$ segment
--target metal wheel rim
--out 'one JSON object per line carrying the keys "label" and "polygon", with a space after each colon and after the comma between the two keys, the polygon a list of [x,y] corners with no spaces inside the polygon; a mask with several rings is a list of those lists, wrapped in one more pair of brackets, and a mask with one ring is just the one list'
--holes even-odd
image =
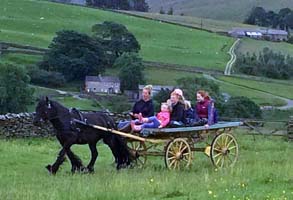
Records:
{"label": "metal wheel rim", "polygon": [[192,157],[192,154],[190,146],[185,139],[178,138],[174,140],[169,142],[169,143],[167,146],[165,154],[165,164],[168,169],[175,170],[179,170],[184,168],[188,168],[190,166]]}
{"label": "metal wheel rim", "polygon": [[234,136],[230,134],[226,133],[222,133],[214,138],[214,139],[211,146],[211,151],[210,153],[212,162],[214,166],[218,168],[229,167],[233,166],[236,162],[238,158],[239,149],[238,144]]}

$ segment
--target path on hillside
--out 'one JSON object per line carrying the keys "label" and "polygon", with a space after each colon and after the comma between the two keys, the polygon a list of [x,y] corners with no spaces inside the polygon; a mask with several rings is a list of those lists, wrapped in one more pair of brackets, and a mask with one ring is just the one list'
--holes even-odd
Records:
{"label": "path on hillside", "polygon": [[224,70],[224,75],[231,75],[231,71],[234,64],[236,60],[235,48],[238,43],[239,43],[240,39],[238,38],[233,44],[230,49],[228,53],[229,53],[231,57],[227,64],[226,65],[225,72]]}
{"label": "path on hillside", "polygon": [[[284,106],[280,106],[272,107],[280,110],[287,110],[293,108],[293,100],[286,98],[278,96],[277,96],[273,94],[258,90],[256,90],[257,92],[271,96],[275,98],[281,99],[282,100],[286,102],[286,105]],[[215,77],[212,76],[207,74],[203,74],[204,77],[210,80],[212,80],[216,82],[221,83],[227,84],[235,86],[235,84],[228,82],[223,81],[215,78]],[[237,85],[236,86],[240,87],[244,87],[246,86],[241,86]],[[253,88],[249,88],[248,87],[246,88],[251,89]]]}

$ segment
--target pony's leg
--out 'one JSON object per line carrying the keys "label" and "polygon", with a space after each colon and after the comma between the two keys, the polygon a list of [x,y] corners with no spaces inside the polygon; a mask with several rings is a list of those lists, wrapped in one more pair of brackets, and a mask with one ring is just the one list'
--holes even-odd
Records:
{"label": "pony's leg", "polygon": [[68,142],[64,143],[63,147],[59,153],[57,158],[55,162],[52,166],[50,165],[49,164],[46,168],[50,171],[49,172],[55,175],[58,170],[60,166],[64,161],[65,160],[65,156],[68,152],[69,150],[70,152],[70,147],[72,146],[73,142],[71,141],[66,141]]}
{"label": "pony's leg", "polygon": [[64,147],[60,150],[60,151],[56,160],[54,164],[52,165],[47,165],[46,167],[51,174],[56,174],[56,173],[58,170],[60,165],[64,162],[65,158],[66,151]]}
{"label": "pony's leg", "polygon": [[91,159],[87,167],[87,168],[89,172],[94,172],[94,165],[96,160],[98,156],[98,152],[96,146],[96,144],[89,144],[89,147],[91,151]]}
{"label": "pony's leg", "polygon": [[80,158],[72,152],[70,148],[69,149],[67,152],[67,155],[71,162],[72,167],[71,170],[72,173],[75,173],[75,171],[79,171],[83,170],[84,167]]}

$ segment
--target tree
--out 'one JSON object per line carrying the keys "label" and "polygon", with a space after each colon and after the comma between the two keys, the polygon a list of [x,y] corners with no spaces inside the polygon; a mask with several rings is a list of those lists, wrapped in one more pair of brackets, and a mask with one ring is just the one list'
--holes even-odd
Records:
{"label": "tree", "polygon": [[120,69],[119,75],[120,83],[120,89],[123,93],[126,90],[138,90],[138,88],[139,84],[143,84],[145,83],[145,79],[143,73],[144,67],[142,63],[142,60],[137,54],[133,53],[125,53],[115,61],[114,67]]}
{"label": "tree", "polygon": [[107,21],[106,21],[101,24],[95,24],[92,28],[93,33],[93,37],[100,43],[102,44],[107,51],[107,56],[108,64],[112,66],[115,61],[115,59],[122,55],[123,53],[128,52],[133,52],[138,53],[140,49],[140,46],[134,35],[130,32],[128,30],[124,25],[113,22]]}
{"label": "tree", "polygon": [[[136,9],[139,11],[147,11],[148,7],[144,0],[105,0],[86,0],[86,4],[90,6],[105,8],[113,9],[130,10]],[[143,10],[138,10],[141,9]]]}
{"label": "tree", "polygon": [[232,118],[261,118],[262,113],[259,106],[249,99],[249,98],[241,96],[242,97],[232,97],[225,103],[223,107],[223,111],[222,116]]}
{"label": "tree", "polygon": [[20,67],[9,64],[0,64],[0,113],[3,114],[10,112],[11,113],[16,113],[23,112],[27,110],[27,105],[32,104],[32,97],[34,92],[33,88],[30,88],[28,84],[29,84],[30,79],[23,67]]}
{"label": "tree", "polygon": [[45,55],[42,62],[40,64],[40,68],[49,71],[54,71],[59,72],[63,74],[67,81],[78,80],[83,80],[86,75],[96,75],[101,73],[105,71],[106,60],[105,51],[100,43],[87,35],[73,31],[66,30],[64,31],[57,32],[57,35],[49,46],[49,51]]}
{"label": "tree", "polygon": [[293,64],[291,63],[292,57],[288,55],[287,56],[283,55],[280,53],[276,53],[271,50],[268,48],[264,48],[262,52],[260,52],[258,56],[254,54],[251,56],[248,52],[246,55],[242,55],[238,56],[236,64],[238,70],[243,73],[251,75],[259,76],[263,76],[271,78],[280,79],[288,79],[293,77]]}
{"label": "tree", "polygon": [[48,86],[55,87],[59,87],[64,85],[65,84],[65,80],[64,76],[60,73],[52,71],[53,72],[49,72],[45,70],[39,69],[32,69],[28,72],[31,79],[31,81],[33,84],[42,85],[48,87]]}
{"label": "tree", "polygon": [[146,0],[133,0],[133,4],[132,2],[133,5],[131,9],[134,10],[142,12],[148,12],[149,8],[148,4],[144,1]]}
{"label": "tree", "polygon": [[163,8],[164,7],[160,7],[160,9],[159,13],[161,14],[165,14],[165,12]]}
{"label": "tree", "polygon": [[261,26],[265,23],[266,17],[266,10],[265,12],[264,8],[260,7],[257,7],[253,8],[249,16],[245,21],[244,23],[255,25],[257,25]]}
{"label": "tree", "polygon": [[170,7],[167,13],[169,15],[173,15],[173,7]]}
{"label": "tree", "polygon": [[206,78],[200,77],[188,77],[186,78],[182,78],[178,80],[177,81],[179,88],[183,90],[185,98],[190,99],[194,99],[195,101],[196,93],[199,90],[204,90],[210,93],[208,94],[214,99],[221,99],[221,95],[220,93],[219,86],[213,81]]}

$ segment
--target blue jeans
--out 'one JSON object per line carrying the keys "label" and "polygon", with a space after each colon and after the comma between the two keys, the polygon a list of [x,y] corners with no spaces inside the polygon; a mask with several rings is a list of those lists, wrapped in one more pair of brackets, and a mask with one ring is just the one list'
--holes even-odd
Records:
{"label": "blue jeans", "polygon": [[161,124],[159,120],[158,120],[156,116],[154,116],[147,118],[148,120],[148,122],[141,125],[142,128],[158,128]]}

